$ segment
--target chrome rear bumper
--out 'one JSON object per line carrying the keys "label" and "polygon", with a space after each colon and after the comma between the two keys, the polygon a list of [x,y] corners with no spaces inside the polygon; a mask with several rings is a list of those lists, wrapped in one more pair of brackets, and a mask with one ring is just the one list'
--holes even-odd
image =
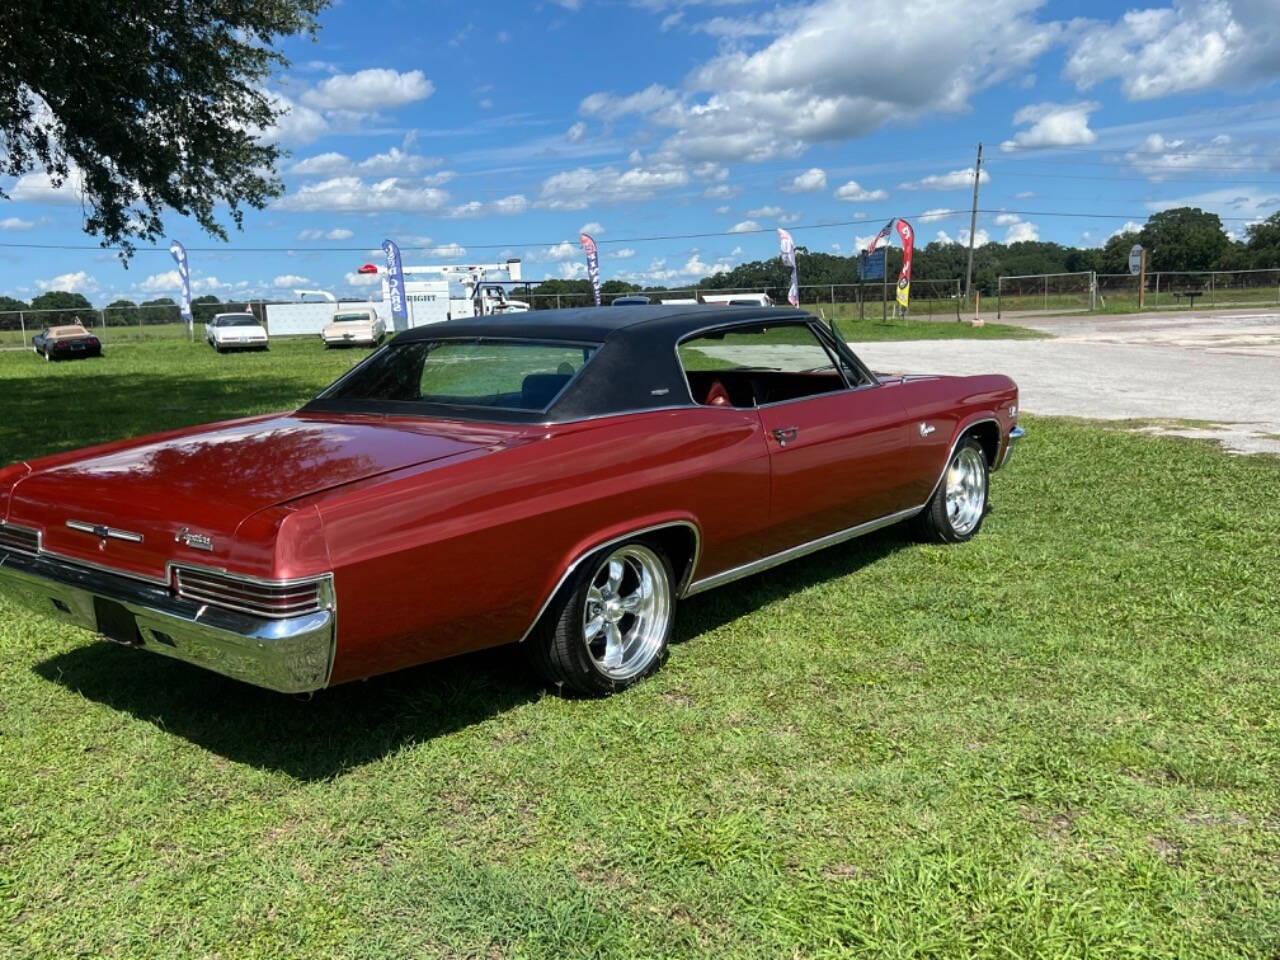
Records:
{"label": "chrome rear bumper", "polygon": [[34,556],[0,547],[0,597],[56,620],[84,628],[108,639],[182,660],[252,684],[285,693],[309,692],[327,686],[333,662],[335,639],[335,610],[326,609],[286,619],[268,619],[223,609],[174,595],[166,587],[78,566],[46,556]]}

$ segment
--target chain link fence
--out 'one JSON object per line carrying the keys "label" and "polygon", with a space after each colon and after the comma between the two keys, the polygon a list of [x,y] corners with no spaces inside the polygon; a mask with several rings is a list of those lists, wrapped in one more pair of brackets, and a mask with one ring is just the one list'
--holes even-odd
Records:
{"label": "chain link fence", "polygon": [[30,309],[0,312],[0,346],[9,348],[30,347],[32,337],[47,327],[78,322],[99,337],[103,344],[153,340],[200,339],[204,337],[204,320],[217,313],[249,310],[265,325],[266,313],[263,302],[255,301],[244,305],[230,304],[209,305],[209,310],[196,309],[194,326],[190,333],[177,305],[160,304],[92,309]]}
{"label": "chain link fence", "polygon": [[1001,276],[998,282],[997,317],[1010,313],[1060,313],[1096,311],[1110,313],[1205,308],[1223,308],[1257,306],[1280,306],[1280,269],[1235,271],[1147,272],[1142,298],[1139,294],[1140,277],[1132,274],[1106,274],[1084,273]]}
{"label": "chain link fence", "polygon": [[[800,307],[839,319],[880,320],[899,319],[960,320],[961,282],[957,280],[913,280],[911,284],[910,308],[904,318],[897,307],[895,284],[874,281],[858,284],[803,285],[799,289]],[[646,296],[654,303],[674,301],[702,302],[703,296],[768,295],[775,304],[786,305],[788,290],[764,286],[745,288],[709,288],[693,287],[645,290],[638,293],[602,294],[601,303],[607,306],[620,297]],[[516,293],[511,296],[529,303],[534,310],[593,306],[592,293]]]}

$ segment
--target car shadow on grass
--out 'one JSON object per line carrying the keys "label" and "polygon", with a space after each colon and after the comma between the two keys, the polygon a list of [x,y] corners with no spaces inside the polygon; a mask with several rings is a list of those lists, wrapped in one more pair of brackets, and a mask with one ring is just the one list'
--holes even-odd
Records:
{"label": "car shadow on grass", "polygon": [[[328,780],[409,745],[446,735],[541,698],[546,693],[515,646],[504,646],[321,691],[308,700],[263,690],[166,657],[104,643],[88,643],[36,664],[36,674],[88,699],[142,719],[232,761],[281,772],[303,781]],[[838,546],[691,599],[681,605],[673,643],[685,643],[771,603],[783,601],[804,590],[853,573],[892,554],[910,542],[899,527],[844,545]]]}

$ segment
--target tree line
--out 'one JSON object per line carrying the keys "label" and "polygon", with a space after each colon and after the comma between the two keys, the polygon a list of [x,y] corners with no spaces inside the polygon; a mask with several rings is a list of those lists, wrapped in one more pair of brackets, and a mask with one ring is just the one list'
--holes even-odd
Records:
{"label": "tree line", "polygon": [[[23,321],[28,329],[74,322],[77,318],[87,325],[100,323],[99,310],[82,293],[54,290],[37,295],[29,303],[9,296],[0,296],[0,329],[18,329]],[[108,326],[132,326],[176,323],[181,321],[181,310],[176,301],[168,296],[139,302],[127,299],[115,299],[102,308]],[[213,295],[203,295],[192,300],[192,312],[195,323],[204,323],[218,313],[245,308],[244,300],[226,304]]]}

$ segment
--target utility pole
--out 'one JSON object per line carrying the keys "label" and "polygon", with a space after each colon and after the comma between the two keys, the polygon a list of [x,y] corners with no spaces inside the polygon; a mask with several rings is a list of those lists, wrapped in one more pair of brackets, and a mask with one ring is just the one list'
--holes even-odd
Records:
{"label": "utility pole", "polygon": [[982,157],[982,145],[979,141],[975,169],[971,218],[965,286],[965,304],[966,310],[970,302],[970,298],[973,264],[973,258],[975,239]]}

